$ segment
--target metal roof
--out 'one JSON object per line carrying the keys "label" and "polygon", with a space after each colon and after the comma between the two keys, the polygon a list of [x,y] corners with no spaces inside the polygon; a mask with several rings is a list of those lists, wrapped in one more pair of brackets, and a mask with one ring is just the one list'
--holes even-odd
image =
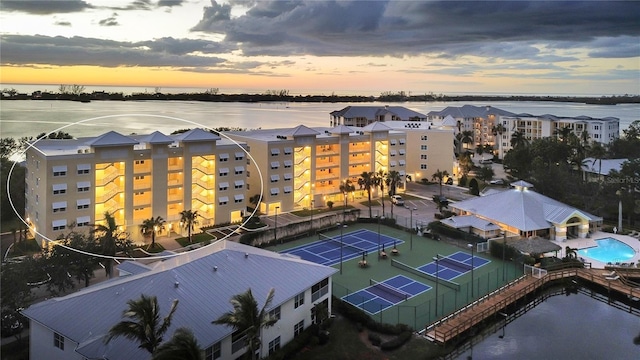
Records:
{"label": "metal roof", "polygon": [[86,144],[95,147],[121,146],[128,146],[137,145],[139,142],[132,139],[115,131],[110,131],[88,141]]}
{"label": "metal roof", "polygon": [[513,189],[494,193],[450,204],[451,208],[461,210],[501,224],[516,228],[522,231],[529,231],[547,229],[554,223],[560,223],[574,216],[586,217],[590,221],[602,220],[602,218],[595,216],[562,203],[531,190],[525,185],[532,185],[522,181],[511,184],[516,185]]}
{"label": "metal roof", "polygon": [[205,130],[199,128],[195,128],[181,134],[173,135],[174,138],[180,141],[185,142],[195,142],[204,141],[221,140],[220,136]]}
{"label": "metal roof", "polygon": [[507,116],[514,116],[515,114],[508,111],[497,108],[490,106],[484,106],[464,105],[461,107],[454,107],[450,106],[440,111],[432,111],[427,114],[431,117],[436,116],[445,118],[448,116],[450,116],[457,119],[462,118],[486,118],[490,115]]}
{"label": "metal roof", "polygon": [[417,118],[422,119],[427,119],[426,115],[401,106],[348,106],[343,109],[331,112],[330,115],[335,117],[352,118],[365,118],[371,120],[375,120],[377,115],[381,115],[390,113],[398,117],[403,120],[409,120]]}
{"label": "metal roof", "polygon": [[462,216],[456,216],[450,217],[446,219],[441,220],[441,222],[451,227],[458,229],[467,227],[471,227],[485,231],[495,230],[499,230],[501,228],[499,226],[485,219],[480,218],[474,215],[466,215]]}
{"label": "metal roof", "polygon": [[590,157],[583,160],[582,170],[584,171],[601,175],[608,175],[612,170],[621,171],[623,163],[630,160],[626,159],[597,159]]}
{"label": "metal roof", "polygon": [[[276,288],[271,308],[277,307],[313,285],[335,273],[336,269],[234,242],[222,241],[153,264],[153,270],[140,274],[128,276],[92,286],[69,295],[35,304],[23,311],[24,315],[50,329],[80,344],[77,352],[88,358],[131,359],[150,358],[146,351],[138,349],[138,344],[123,337],[116,338],[106,346],[103,341],[104,336],[112,326],[122,320],[122,313],[127,307],[127,301],[140,298],[141,294],[158,297],[162,317],[166,315],[174,298],[180,301],[164,340],[168,340],[178,327],[190,327],[203,349],[231,334],[232,328],[210,323],[232,308],[229,302],[232,296],[243,292],[250,288],[259,304],[263,304],[270,289]],[[70,319],[82,319],[77,322]]]}

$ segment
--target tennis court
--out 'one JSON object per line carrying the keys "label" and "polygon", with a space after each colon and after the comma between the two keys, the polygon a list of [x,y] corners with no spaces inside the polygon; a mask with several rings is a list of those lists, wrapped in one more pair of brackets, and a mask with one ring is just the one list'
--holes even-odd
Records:
{"label": "tennis court", "polygon": [[340,263],[341,256],[343,261],[354,259],[370,253],[378,251],[378,245],[380,245],[380,249],[390,249],[394,246],[404,243],[404,241],[389,236],[365,229],[358,230],[331,237],[323,234],[317,234],[320,240],[283,251],[283,253],[293,254],[305,260],[311,261],[320,264],[330,266]]}
{"label": "tennis court", "polygon": [[465,274],[473,269],[476,269],[489,263],[491,261],[477,256],[471,256],[470,254],[463,252],[457,252],[448,256],[441,256],[437,262],[433,261],[417,268],[419,270],[428,274],[447,280],[451,280]]}
{"label": "tennis court", "polygon": [[431,289],[431,287],[427,285],[402,275],[398,275],[380,282],[370,279],[370,286],[351,294],[342,297],[343,300],[371,314],[376,314],[386,309]]}

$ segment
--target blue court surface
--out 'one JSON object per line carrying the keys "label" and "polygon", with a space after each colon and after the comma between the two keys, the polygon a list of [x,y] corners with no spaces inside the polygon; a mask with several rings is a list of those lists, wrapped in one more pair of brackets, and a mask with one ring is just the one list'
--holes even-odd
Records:
{"label": "blue court surface", "polygon": [[402,275],[398,275],[379,283],[372,282],[372,285],[356,292],[343,297],[343,300],[371,314],[376,314],[390,307],[406,300],[423,292],[428,291],[431,287]]}
{"label": "blue court surface", "polygon": [[447,280],[451,280],[468,272],[484,265],[491,261],[477,256],[472,256],[465,252],[457,252],[446,257],[440,257],[437,264],[434,261],[419,267],[417,269],[428,274],[435,276]]}
{"label": "blue court surface", "polygon": [[303,259],[320,264],[330,266],[340,263],[341,251],[342,247],[342,259],[345,261],[363,256],[363,253],[377,252],[378,248],[378,240],[380,243],[380,249],[384,247],[386,251],[391,250],[394,245],[401,245],[403,241],[386,235],[363,229],[343,234],[342,239],[343,247],[340,242],[340,235],[334,236],[329,239],[323,238],[318,241],[282,251],[282,253],[286,253],[296,255]]}

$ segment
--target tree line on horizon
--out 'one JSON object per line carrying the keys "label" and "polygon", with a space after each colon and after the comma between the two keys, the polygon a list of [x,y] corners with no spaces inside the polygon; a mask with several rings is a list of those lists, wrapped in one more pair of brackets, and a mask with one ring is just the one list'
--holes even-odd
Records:
{"label": "tree line on horizon", "polygon": [[126,95],[122,92],[110,92],[100,91],[86,92],[85,86],[75,84],[71,85],[61,84],[57,92],[35,91],[31,94],[20,93],[14,88],[2,88],[0,100],[61,100],[82,101],[86,102],[96,100],[163,100],[186,101],[235,102],[268,102],[272,101],[285,102],[352,102],[356,103],[371,102],[422,102],[445,101],[536,101],[563,102],[574,102],[590,104],[611,105],[626,103],[640,103],[640,95],[629,94],[605,96],[570,96],[512,95],[448,95],[429,92],[414,94],[410,91],[384,91],[378,96],[322,94],[291,95],[289,89],[268,89],[261,93],[226,94],[220,92],[220,88],[209,88],[201,92],[185,93],[163,93],[161,87],[156,87],[153,91],[133,93]]}

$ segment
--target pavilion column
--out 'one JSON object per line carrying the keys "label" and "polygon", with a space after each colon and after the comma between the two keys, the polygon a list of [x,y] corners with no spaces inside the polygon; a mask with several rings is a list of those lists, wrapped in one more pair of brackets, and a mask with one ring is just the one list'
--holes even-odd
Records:
{"label": "pavilion column", "polygon": [[555,230],[555,240],[558,241],[563,241],[567,239],[567,232],[566,225],[556,225],[554,226]]}

